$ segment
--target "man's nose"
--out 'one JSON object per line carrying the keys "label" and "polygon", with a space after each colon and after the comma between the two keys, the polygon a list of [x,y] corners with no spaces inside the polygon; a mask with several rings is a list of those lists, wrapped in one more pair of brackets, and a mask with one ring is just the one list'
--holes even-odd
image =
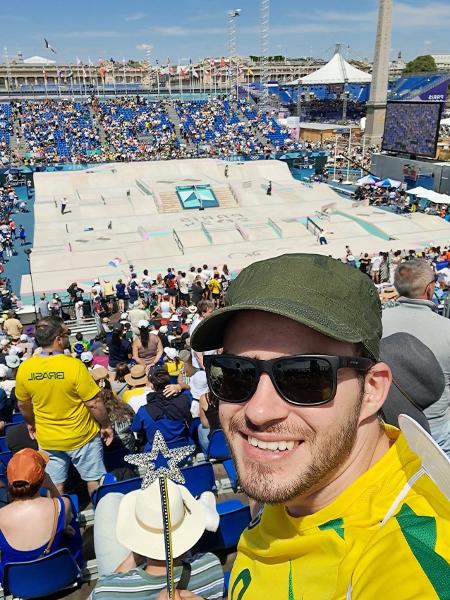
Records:
{"label": "man's nose", "polygon": [[245,409],[245,416],[255,427],[264,429],[287,418],[290,408],[288,403],[279,396],[270,378],[266,373],[262,373],[256,390],[254,394],[246,404]]}

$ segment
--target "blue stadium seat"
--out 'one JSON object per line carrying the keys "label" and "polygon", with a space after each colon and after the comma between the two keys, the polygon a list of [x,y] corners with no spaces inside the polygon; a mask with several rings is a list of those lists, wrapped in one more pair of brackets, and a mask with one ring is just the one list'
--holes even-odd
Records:
{"label": "blue stadium seat", "polygon": [[200,496],[203,492],[208,491],[216,492],[217,488],[216,487],[215,476],[213,466],[208,462],[183,468],[181,471],[186,480],[185,485],[190,492],[195,497]]}
{"label": "blue stadium seat", "polygon": [[225,571],[224,574],[224,590],[223,597],[226,598],[228,597],[228,591],[230,578],[231,572],[229,571]]}
{"label": "blue stadium seat", "polygon": [[4,436],[0,436],[0,452],[5,452],[9,451],[8,444],[7,446],[6,437]]}
{"label": "blue stadium seat", "polygon": [[22,423],[24,422],[24,418],[22,414],[20,413],[14,413],[12,416],[12,423],[17,424]]}
{"label": "blue stadium seat", "polygon": [[[201,464],[185,467],[181,470],[186,480],[185,485],[193,496],[198,496],[205,491],[216,492],[216,485],[213,467],[210,463],[199,463]],[[108,473],[105,477],[105,482],[92,494],[92,502],[94,510],[103,497],[112,492],[125,494],[140,489],[142,478],[136,477],[121,481],[110,481],[114,477]]]}
{"label": "blue stadium seat", "polygon": [[98,487],[94,492],[92,496],[92,502],[94,510],[101,499],[107,494],[112,492],[126,494],[130,492],[141,488],[141,477],[135,477],[130,479],[104,484]]}
{"label": "blue stadium seat", "polygon": [[130,454],[129,450],[124,447],[119,446],[111,449],[107,447],[103,449],[103,459],[105,467],[107,472],[110,472],[118,468],[122,468],[129,465],[125,462],[124,457]]}
{"label": "blue stadium seat", "polygon": [[195,547],[195,551],[200,552],[223,552],[228,551],[236,547],[242,533],[251,521],[250,506],[244,505],[239,499],[235,499],[216,504],[220,519],[219,529],[215,532],[205,532]]}
{"label": "blue stadium seat", "polygon": [[13,428],[21,424],[20,422],[14,422],[13,420],[13,422],[5,424],[4,430],[5,436],[8,429]]}
{"label": "blue stadium seat", "polygon": [[237,472],[234,463],[232,459],[228,459],[230,460],[225,460],[222,464],[226,472],[231,484],[233,491],[236,492],[238,488],[239,484]]}
{"label": "blue stadium seat", "polygon": [[46,556],[31,561],[8,563],[4,566],[4,572],[3,587],[5,595],[11,594],[24,600],[35,598],[46,598],[70,585],[81,583],[81,571],[68,549],[60,549]]}
{"label": "blue stadium seat", "polygon": [[231,458],[230,451],[226,442],[225,436],[223,430],[219,429],[212,432],[210,438],[208,447],[206,453],[206,457],[208,460],[213,459],[213,460],[222,461]]}
{"label": "blue stadium seat", "polygon": [[6,473],[8,464],[12,457],[12,452],[10,451],[3,451],[5,452],[0,452],[0,479],[1,479],[6,482]]}

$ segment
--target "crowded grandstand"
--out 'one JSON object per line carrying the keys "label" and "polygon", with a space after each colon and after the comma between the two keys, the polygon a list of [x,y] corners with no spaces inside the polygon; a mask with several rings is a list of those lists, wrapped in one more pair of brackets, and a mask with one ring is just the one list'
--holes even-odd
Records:
{"label": "crowded grandstand", "polygon": [[[39,57],[10,62],[5,48],[5,76],[0,87],[0,599],[153,600],[370,599],[391,593],[397,600],[447,598],[450,551],[450,127],[445,111],[450,75],[444,71],[399,74],[388,79],[377,49],[373,64],[344,57],[340,43],[329,61],[280,57],[269,71],[264,21],[268,21],[268,0],[261,0],[263,57],[238,57],[233,51],[233,26],[242,9],[227,12],[230,57],[151,64],[151,47],[144,44],[147,61],[105,60],[67,65]],[[44,37],[45,52],[52,57],[58,52]],[[22,74],[38,65],[39,76]]]}

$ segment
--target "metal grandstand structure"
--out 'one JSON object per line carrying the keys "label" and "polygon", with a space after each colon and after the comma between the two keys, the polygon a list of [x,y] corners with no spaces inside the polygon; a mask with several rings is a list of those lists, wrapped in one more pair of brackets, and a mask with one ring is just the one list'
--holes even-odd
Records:
{"label": "metal grandstand structure", "polygon": [[11,82],[12,80],[10,62],[7,47],[4,47],[4,56],[5,60],[7,77],[6,76],[7,81],[7,85],[8,91],[11,90]]}
{"label": "metal grandstand structure", "polygon": [[269,38],[270,16],[270,0],[261,0],[260,11],[260,37],[261,45],[260,68],[260,74],[261,92],[260,103],[263,108],[269,106],[269,89],[268,85],[269,81],[269,66],[268,62],[269,50]]}
{"label": "metal grandstand structure", "polygon": [[236,18],[240,16],[241,9],[233,9],[228,11],[227,15],[228,19],[228,33],[229,55],[229,63],[228,70],[229,74],[230,90],[230,94],[236,93],[237,96],[237,79],[238,81],[237,72],[238,66],[233,64],[233,60],[236,56],[236,24],[235,22]]}

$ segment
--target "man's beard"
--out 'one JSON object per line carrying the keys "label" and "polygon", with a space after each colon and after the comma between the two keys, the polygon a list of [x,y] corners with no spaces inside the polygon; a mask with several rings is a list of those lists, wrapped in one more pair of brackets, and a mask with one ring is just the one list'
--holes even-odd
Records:
{"label": "man's beard", "polygon": [[[277,481],[278,466],[271,466],[270,463],[244,461],[236,453],[232,443],[233,434],[237,435],[244,428],[242,418],[231,420],[226,435],[234,460],[237,469],[240,485],[248,496],[262,503],[284,503],[292,500],[307,493],[320,484],[325,484],[337,469],[341,466],[351,453],[355,443],[358,428],[362,399],[362,393],[358,403],[346,422],[333,432],[320,434],[314,433],[309,430],[304,430],[289,428],[285,426],[276,426],[265,429],[264,433],[278,434],[279,439],[296,437],[309,447],[311,456],[310,461],[297,475],[294,471],[291,478],[281,482]],[[251,424],[245,422],[245,427],[248,431],[252,431]]]}

